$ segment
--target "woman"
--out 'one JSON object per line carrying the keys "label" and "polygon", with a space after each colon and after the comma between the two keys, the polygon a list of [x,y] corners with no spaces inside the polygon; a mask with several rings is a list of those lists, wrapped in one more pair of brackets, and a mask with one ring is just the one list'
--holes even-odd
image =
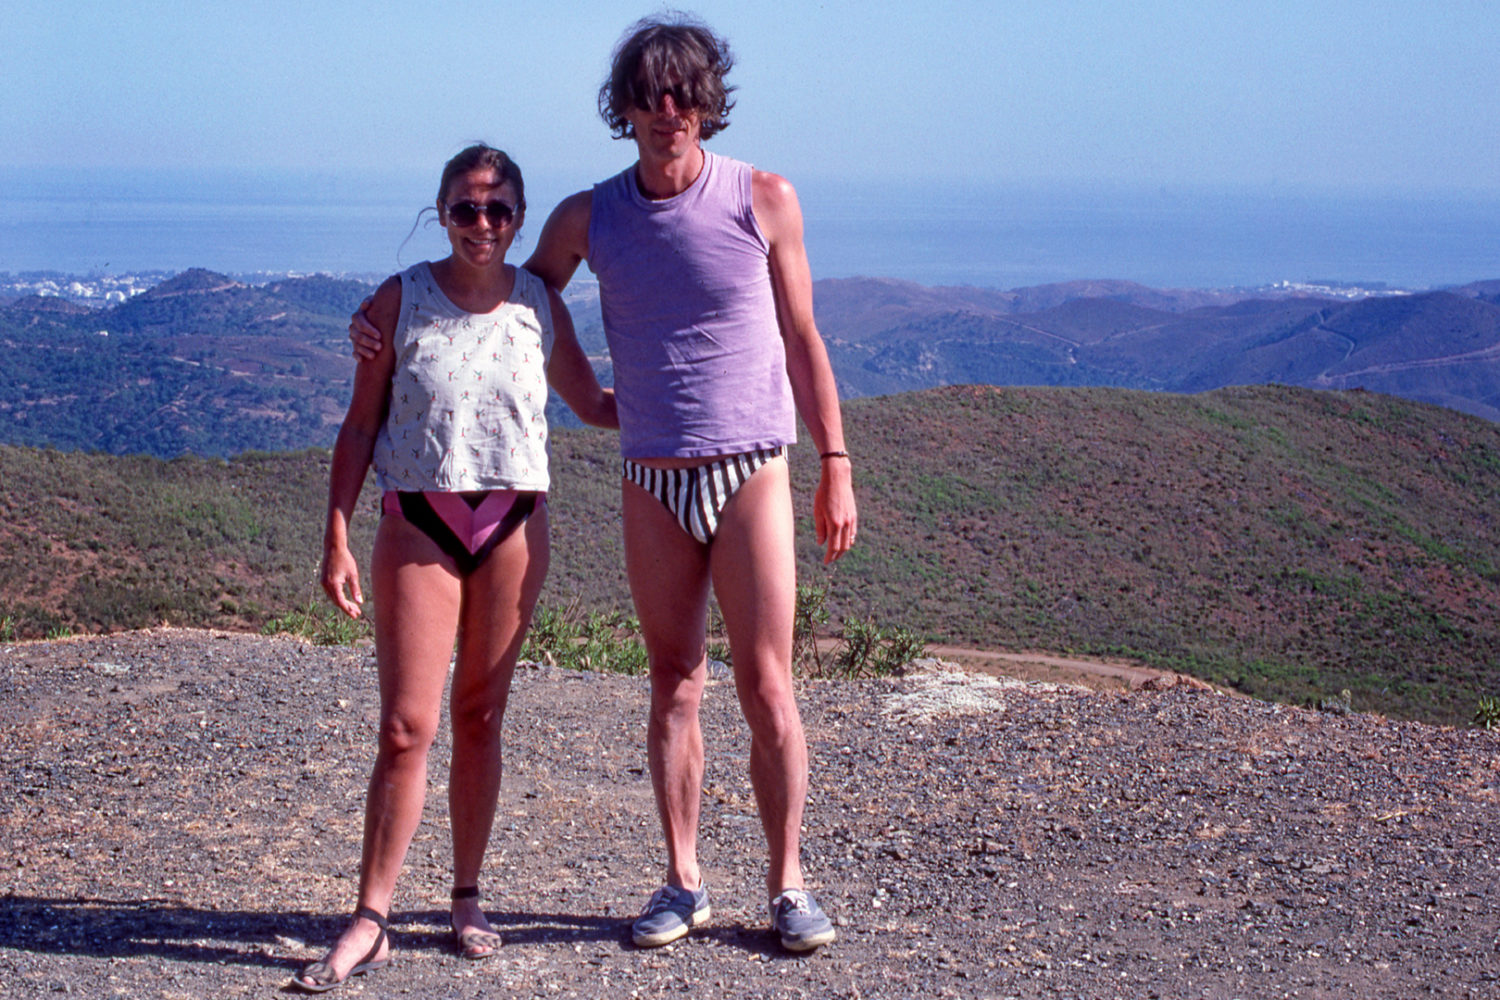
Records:
{"label": "woman", "polygon": [[361,615],[362,594],[347,527],[370,464],[385,495],[372,556],[375,636],[381,698],[379,747],[368,793],[358,900],[353,920],[327,955],[291,980],[299,989],[319,993],[389,963],[386,921],[398,873],[422,812],[428,750],[433,740],[455,637],[458,645],[450,704],[453,738],[449,791],[454,867],[451,917],[455,944],[464,958],[487,958],[501,945],[479,906],[478,877],[495,812],[501,775],[500,733],[512,672],[548,566],[546,400],[549,382],[584,422],[618,427],[613,394],[600,388],[558,294],[504,259],[525,214],[521,172],[503,152],[477,144],[454,157],[443,170],[436,210],[452,247],[449,256],[390,277],[378,288],[368,314],[383,336],[380,352],[358,364],[352,399],[333,454],[321,584],[335,604],[352,618]]}

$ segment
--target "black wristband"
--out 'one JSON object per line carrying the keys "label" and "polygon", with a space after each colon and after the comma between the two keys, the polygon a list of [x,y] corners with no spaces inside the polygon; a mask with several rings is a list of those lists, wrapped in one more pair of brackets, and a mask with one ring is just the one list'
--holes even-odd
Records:
{"label": "black wristband", "polygon": [[819,455],[821,460],[826,460],[832,458],[850,458],[849,453],[845,450],[835,450],[833,451],[823,452]]}

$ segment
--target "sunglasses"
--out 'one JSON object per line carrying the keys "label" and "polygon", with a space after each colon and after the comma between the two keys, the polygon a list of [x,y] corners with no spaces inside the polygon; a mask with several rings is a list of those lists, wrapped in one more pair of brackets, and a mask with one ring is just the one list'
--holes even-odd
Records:
{"label": "sunglasses", "polygon": [[481,213],[485,214],[493,228],[502,229],[511,224],[515,214],[513,207],[500,200],[494,200],[482,205],[467,200],[445,205],[449,222],[460,228],[467,228],[475,225]]}
{"label": "sunglasses", "polygon": [[632,105],[638,110],[650,113],[658,111],[666,97],[670,96],[676,109],[680,112],[695,110],[695,102],[693,94],[685,85],[677,84],[661,88],[658,92],[656,101],[652,102],[647,84],[637,80],[631,88]]}

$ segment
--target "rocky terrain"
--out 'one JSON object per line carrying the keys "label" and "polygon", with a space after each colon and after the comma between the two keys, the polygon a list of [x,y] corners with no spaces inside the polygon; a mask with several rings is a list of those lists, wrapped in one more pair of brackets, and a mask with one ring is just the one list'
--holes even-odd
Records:
{"label": "rocky terrain", "polygon": [[[1499,736],[1287,707],[1170,683],[1101,691],[949,671],[930,664],[896,679],[803,684],[800,695],[814,755],[804,860],[821,899],[839,925],[840,940],[810,957],[785,956],[765,931],[759,827],[745,774],[747,744],[729,683],[712,682],[703,720],[709,751],[701,848],[716,914],[707,930],[659,952],[633,949],[627,924],[659,876],[662,857],[641,745],[646,689],[643,679],[536,668],[519,670],[507,726],[507,774],[485,882],[488,910],[507,943],[495,960],[466,964],[451,954],[445,932],[448,857],[443,746],[434,753],[429,801],[392,913],[396,964],[342,988],[343,996],[1007,998],[1491,997],[1500,989]],[[228,997],[271,994],[332,938],[352,907],[363,796],[377,707],[370,651],[219,632],[161,629],[106,637],[0,645],[0,980],[7,996]]]}

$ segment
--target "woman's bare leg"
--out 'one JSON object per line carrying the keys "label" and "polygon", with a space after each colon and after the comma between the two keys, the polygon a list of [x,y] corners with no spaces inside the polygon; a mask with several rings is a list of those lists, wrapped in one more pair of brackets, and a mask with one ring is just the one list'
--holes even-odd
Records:
{"label": "woman's bare leg", "polygon": [[[451,563],[429,538],[402,518],[384,517],[377,531],[371,568],[374,591],[374,620],[381,703],[379,746],[367,797],[358,904],[388,915],[397,878],[422,812],[426,781],[426,760],[441,713],[441,701],[459,618],[461,585]],[[324,959],[340,979],[368,954],[380,931],[370,920],[355,918]],[[386,957],[388,943],[372,958]]]}
{"label": "woman's bare leg", "polygon": [[[548,567],[549,555],[547,510],[540,502],[533,514],[464,581],[457,660],[450,702],[454,744],[449,777],[449,802],[453,847],[455,889],[477,885],[494,819],[502,775],[502,725],[514,669]],[[457,936],[472,931],[493,934],[477,897],[452,901],[452,921]]]}

